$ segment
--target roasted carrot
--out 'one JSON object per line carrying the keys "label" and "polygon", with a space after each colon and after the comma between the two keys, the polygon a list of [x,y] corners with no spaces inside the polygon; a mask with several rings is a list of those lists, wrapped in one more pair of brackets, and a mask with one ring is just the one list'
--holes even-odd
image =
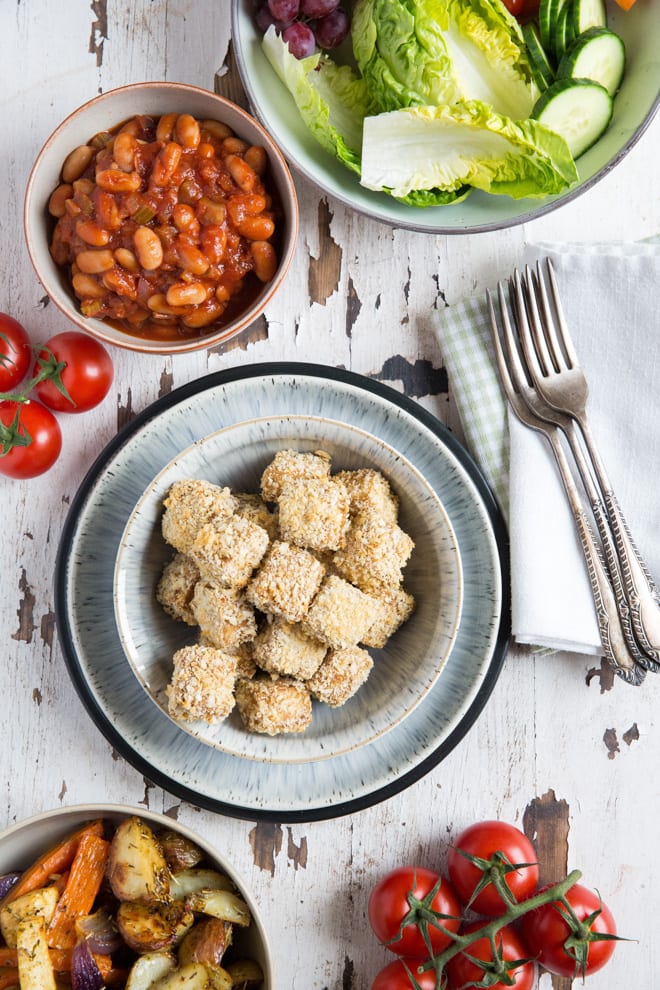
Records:
{"label": "roasted carrot", "polygon": [[69,869],[72,863],[82,836],[89,833],[99,836],[104,834],[104,827],[102,819],[88,823],[46,851],[24,871],[19,879],[0,902],[0,909],[21,895],[27,893],[47,884],[51,878]]}
{"label": "roasted carrot", "polygon": [[75,923],[77,919],[90,913],[104,878],[110,845],[105,839],[91,832],[86,832],[80,838],[70,871],[66,886],[58,902],[47,930],[47,943],[52,948],[66,949],[73,947],[76,940]]}

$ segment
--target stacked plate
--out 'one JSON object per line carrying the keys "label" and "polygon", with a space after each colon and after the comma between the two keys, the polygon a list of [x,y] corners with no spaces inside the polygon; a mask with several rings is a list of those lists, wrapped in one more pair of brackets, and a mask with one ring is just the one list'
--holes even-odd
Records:
{"label": "stacked plate", "polygon": [[[310,821],[349,813],[389,797],[421,777],[458,743],[483,708],[499,673],[509,632],[504,528],[491,494],[466,452],[434,417],[387,386],[347,372],[307,364],[270,364],[218,373],[176,390],[144,411],[102,453],[78,491],[63,531],[56,569],[56,611],[59,635],[72,681],[95,724],[130,763],[158,785],[192,803],[233,816],[278,821]],[[176,722],[169,716],[164,695],[173,652],[192,632],[169,619],[155,601],[154,588],[169,552],[159,532],[163,495],[174,479],[200,477],[240,490],[257,491],[260,472],[278,448],[299,447],[329,450],[334,468],[375,467],[386,473],[400,499],[400,524],[418,544],[404,575],[418,610],[377,656],[374,671],[362,689],[339,710],[316,705],[312,727],[299,736],[268,737],[246,733],[236,714],[217,727]]]}

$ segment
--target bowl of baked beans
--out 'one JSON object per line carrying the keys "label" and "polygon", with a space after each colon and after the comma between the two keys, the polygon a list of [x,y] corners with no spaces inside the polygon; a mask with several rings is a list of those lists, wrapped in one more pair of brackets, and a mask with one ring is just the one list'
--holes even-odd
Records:
{"label": "bowl of baked beans", "polygon": [[24,209],[25,236],[33,268],[50,299],[75,325],[108,344],[151,353],[176,353],[218,346],[241,332],[262,315],[285,278],[295,252],[298,227],[298,209],[295,188],[285,160],[265,129],[241,107],[209,91],[179,83],[140,83],[117,88],[88,101],[65,119],[47,140],[35,162],[27,184]]}

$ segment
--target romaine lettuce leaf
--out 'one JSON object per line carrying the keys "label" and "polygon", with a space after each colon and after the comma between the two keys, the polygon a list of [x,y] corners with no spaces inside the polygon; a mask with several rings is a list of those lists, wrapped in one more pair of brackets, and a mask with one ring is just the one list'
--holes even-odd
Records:
{"label": "romaine lettuce leaf", "polygon": [[349,66],[338,66],[327,56],[317,53],[300,61],[290,53],[287,45],[271,25],[265,34],[262,42],[265,54],[282,81],[292,94],[303,120],[320,144],[348,167],[359,174],[364,117],[372,108],[365,81],[356,75]]}
{"label": "romaine lettuce leaf", "polygon": [[498,112],[516,119],[528,118],[539,95],[532,75],[520,26],[500,0],[357,0],[352,22],[353,51],[359,69],[380,112],[408,106],[452,103],[462,100],[478,100],[489,104]]}
{"label": "romaine lettuce leaf", "polygon": [[466,184],[490,193],[505,194],[514,198],[547,196],[564,191],[578,178],[576,168],[564,139],[534,120],[514,121],[493,111],[490,107],[477,101],[468,101],[449,107],[416,107],[397,110],[365,118],[362,152],[361,184],[370,189],[390,192],[395,198],[405,198],[414,191],[434,189],[457,192]]}

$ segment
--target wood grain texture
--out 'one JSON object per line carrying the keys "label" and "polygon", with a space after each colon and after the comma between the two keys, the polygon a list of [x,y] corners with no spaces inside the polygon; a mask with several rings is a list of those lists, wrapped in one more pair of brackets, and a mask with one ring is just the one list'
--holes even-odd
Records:
{"label": "wood grain texture", "polygon": [[[3,531],[0,549],[2,574],[0,694],[5,700],[0,757],[0,827],[49,808],[92,801],[124,802],[163,812],[204,834],[230,857],[261,905],[279,959],[279,990],[367,990],[376,971],[391,958],[368,933],[368,892],[385,870],[409,861],[443,868],[452,835],[479,818],[501,817],[527,830],[537,842],[547,877],[577,866],[611,905],[623,934],[635,940],[620,944],[610,967],[589,981],[590,990],[653,989],[660,964],[648,864],[660,815],[658,711],[659,680],[650,677],[639,691],[614,680],[599,662],[565,655],[537,657],[513,647],[491,700],[462,743],[433,771],[401,794],[347,818],[292,826],[234,820],[203,811],[158,788],[117,754],[93,725],[69,679],[54,630],[52,576],[60,534],[75,491],[104,444],[154,399],[210,371],[274,360],[310,360],[367,374],[409,395],[462,436],[435,326],[438,311],[488,287],[518,264],[525,241],[636,239],[660,232],[660,201],[648,192],[660,155],[660,127],[657,120],[619,166],[575,202],[525,226],[500,232],[444,237],[397,230],[355,214],[296,175],[302,221],[297,253],[285,288],[243,337],[208,352],[169,357],[113,353],[117,378],[103,406],[82,417],[62,418],[65,454],[47,475],[24,484],[0,478]],[[32,162],[53,128],[77,105],[101,91],[136,80],[169,79],[214,89],[217,77],[240,100],[242,95],[230,54],[229,1],[70,0],[66,7],[41,0],[4,0],[0,7],[2,121],[0,228],[3,271],[0,306],[26,324],[36,343],[66,326],[34,277],[22,238],[22,194]],[[540,990],[559,990],[546,974],[539,981]]]}

